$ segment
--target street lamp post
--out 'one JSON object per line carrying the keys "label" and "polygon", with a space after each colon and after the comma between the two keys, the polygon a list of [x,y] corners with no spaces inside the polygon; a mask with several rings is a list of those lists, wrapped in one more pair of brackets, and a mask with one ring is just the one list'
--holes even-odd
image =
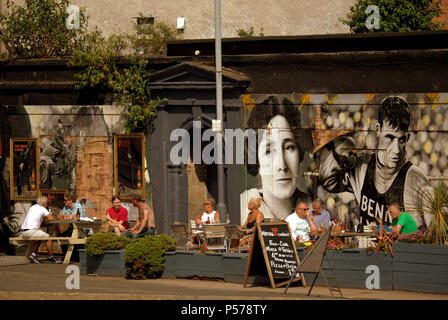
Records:
{"label": "street lamp post", "polygon": [[222,215],[222,218],[226,217],[227,222],[229,219],[225,202],[224,183],[223,153],[223,107],[222,84],[222,67],[221,44],[221,0],[215,0],[215,55],[216,89],[216,98],[217,120],[219,128],[216,133],[217,146],[218,157],[216,158],[218,163],[217,165],[218,187],[218,201],[215,209]]}

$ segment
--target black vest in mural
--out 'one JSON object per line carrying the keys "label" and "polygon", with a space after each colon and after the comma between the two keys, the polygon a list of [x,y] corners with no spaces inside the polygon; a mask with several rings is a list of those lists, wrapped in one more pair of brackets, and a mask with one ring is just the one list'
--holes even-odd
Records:
{"label": "black vest in mural", "polygon": [[390,224],[391,222],[389,215],[387,211],[386,205],[395,202],[400,203],[401,208],[404,208],[404,203],[403,194],[405,179],[408,170],[413,164],[409,161],[404,164],[390,187],[384,194],[379,194],[376,189],[374,179],[376,163],[376,157],[374,154],[369,163],[361,192],[360,207],[360,214],[362,223],[366,224],[366,222],[376,222],[375,217],[379,217],[386,224]]}

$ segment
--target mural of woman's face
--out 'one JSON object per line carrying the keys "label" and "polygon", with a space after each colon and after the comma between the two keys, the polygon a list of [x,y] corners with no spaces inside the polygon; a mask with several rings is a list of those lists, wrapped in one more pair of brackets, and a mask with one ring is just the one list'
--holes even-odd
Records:
{"label": "mural of woman's face", "polygon": [[403,161],[405,157],[406,153],[406,144],[408,140],[409,135],[405,132],[391,126],[387,120],[384,120],[381,129],[378,123],[376,129],[378,141],[378,149],[377,153],[380,164],[390,169],[398,168],[398,167]]}
{"label": "mural of woman's face", "polygon": [[259,173],[261,177],[263,192],[268,192],[280,199],[285,199],[291,197],[295,191],[297,187],[299,164],[299,150],[287,119],[281,115],[277,115],[271,119],[264,133],[258,149],[258,158],[260,166]]}

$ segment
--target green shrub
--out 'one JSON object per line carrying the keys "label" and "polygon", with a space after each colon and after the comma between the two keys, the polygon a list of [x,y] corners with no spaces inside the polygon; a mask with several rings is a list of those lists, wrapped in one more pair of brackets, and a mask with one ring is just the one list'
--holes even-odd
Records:
{"label": "green shrub", "polygon": [[134,241],[126,247],[125,256],[126,278],[136,280],[160,277],[164,269],[164,259],[163,254],[167,251],[171,251],[176,249],[176,241],[172,238],[165,234],[162,235],[148,236],[138,239]]}
{"label": "green shrub", "polygon": [[124,236],[119,236],[114,233],[99,233],[91,236],[87,238],[86,243],[86,254],[90,256],[100,255],[104,254],[104,251],[109,250],[120,250],[125,248],[128,244],[132,242],[132,240]]}

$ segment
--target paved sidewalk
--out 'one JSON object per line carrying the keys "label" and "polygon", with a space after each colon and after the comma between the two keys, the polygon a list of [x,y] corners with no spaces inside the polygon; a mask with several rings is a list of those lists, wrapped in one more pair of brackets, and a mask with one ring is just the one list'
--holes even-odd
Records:
{"label": "paved sidewalk", "polygon": [[[291,287],[286,295],[283,294],[284,288],[271,289],[270,287],[258,286],[243,288],[242,284],[220,281],[185,279],[169,279],[129,280],[119,277],[111,277],[80,275],[80,290],[67,290],[66,285],[66,279],[70,274],[66,273],[67,265],[59,264],[18,264],[17,257],[6,258],[0,255],[0,276],[0,300],[79,300],[197,300],[303,300],[332,299],[327,287],[315,287],[312,292],[311,297],[306,297],[309,287]],[[448,300],[448,295],[420,293],[390,290],[377,290],[341,288],[345,299],[362,300],[406,300],[410,299],[419,300]],[[11,266],[4,262],[9,259],[11,262]]]}

